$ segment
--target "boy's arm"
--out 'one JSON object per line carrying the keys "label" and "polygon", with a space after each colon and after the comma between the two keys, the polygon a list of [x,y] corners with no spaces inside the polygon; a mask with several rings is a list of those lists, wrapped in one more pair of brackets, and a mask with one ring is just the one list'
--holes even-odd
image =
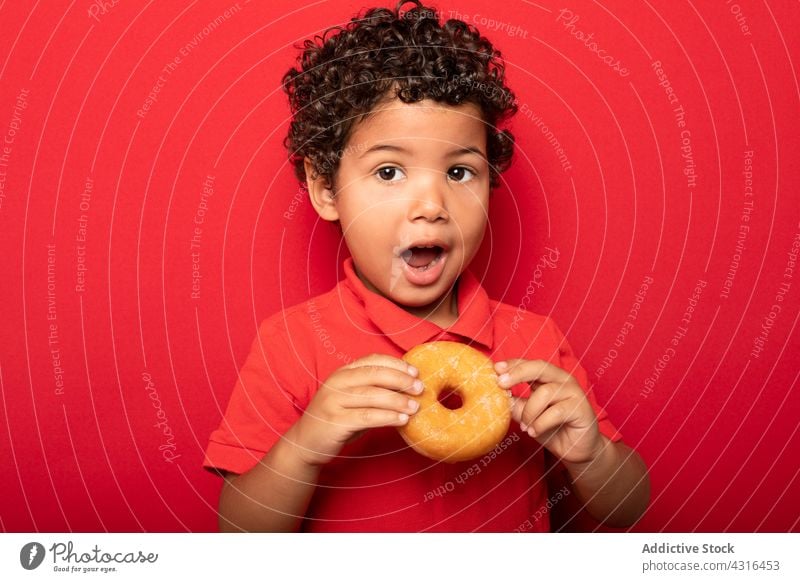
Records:
{"label": "boy's arm", "polygon": [[649,500],[649,480],[646,467],[638,454],[620,442],[615,443],[599,432],[596,415],[578,381],[564,370],[546,361],[513,359],[495,363],[495,369],[499,373],[498,382],[501,387],[509,389],[517,383],[526,382],[532,386],[529,398],[513,397],[512,417],[530,437],[534,438],[564,464],[573,482],[573,488],[592,516],[610,526],[617,527],[629,526],[643,514]]}
{"label": "boy's arm", "polygon": [[226,474],[219,502],[219,527],[222,532],[256,531],[289,532],[298,531],[317,484],[321,466],[307,463],[299,453],[295,437],[296,423],[287,432],[253,468],[240,475]]}
{"label": "boy's arm", "polygon": [[219,505],[219,526],[222,531],[298,531],[317,485],[321,468],[337,456],[344,445],[368,429],[385,426],[403,426],[418,409],[417,402],[407,394],[420,394],[424,385],[416,378],[418,371],[400,359],[380,354],[371,354],[338,369],[320,386],[303,414],[270,449],[257,465],[245,473],[225,479]]}
{"label": "boy's arm", "polygon": [[626,527],[632,525],[644,512],[648,504],[650,493],[648,473],[644,462],[636,452],[622,442],[612,442],[607,437],[600,435],[602,444],[596,458],[585,462],[574,462],[562,461],[572,480],[572,488],[590,514],[596,519],[611,527]]}

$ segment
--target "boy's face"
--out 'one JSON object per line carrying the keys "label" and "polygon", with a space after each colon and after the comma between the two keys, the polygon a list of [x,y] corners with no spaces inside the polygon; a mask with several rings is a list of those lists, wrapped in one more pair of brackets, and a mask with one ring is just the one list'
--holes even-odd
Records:
{"label": "boy's face", "polygon": [[450,309],[451,289],[456,279],[470,263],[482,241],[487,221],[489,190],[489,168],[486,156],[486,130],[479,107],[470,103],[454,107],[428,100],[410,104],[394,99],[378,104],[369,117],[355,126],[343,153],[332,191],[318,180],[308,183],[313,203],[322,219],[339,221],[358,274],[367,287],[414,313],[427,317]]}

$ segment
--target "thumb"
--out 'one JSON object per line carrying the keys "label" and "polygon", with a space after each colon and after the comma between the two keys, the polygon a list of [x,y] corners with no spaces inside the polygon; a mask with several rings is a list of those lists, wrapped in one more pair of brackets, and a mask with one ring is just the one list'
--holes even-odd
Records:
{"label": "thumb", "polygon": [[521,421],[523,411],[528,399],[523,397],[511,397],[511,410],[512,418],[515,422],[520,423]]}

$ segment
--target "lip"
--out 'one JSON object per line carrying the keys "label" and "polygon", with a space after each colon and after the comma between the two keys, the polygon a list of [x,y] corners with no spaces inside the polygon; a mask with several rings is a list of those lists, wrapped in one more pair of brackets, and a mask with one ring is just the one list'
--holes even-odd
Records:
{"label": "lip", "polygon": [[397,254],[398,257],[402,258],[402,254],[412,247],[428,247],[437,246],[443,248],[443,255],[449,252],[450,246],[440,239],[434,238],[426,238],[417,240],[401,248]]}
{"label": "lip", "polygon": [[[416,286],[427,286],[437,282],[443,273],[445,264],[449,255],[450,246],[440,239],[432,238],[426,238],[417,240],[401,249],[397,255],[397,259],[402,263],[402,270],[407,281]],[[439,246],[442,250],[440,256],[436,259],[436,263],[423,271],[411,266],[402,258],[402,254],[412,247],[427,247],[429,246]]]}

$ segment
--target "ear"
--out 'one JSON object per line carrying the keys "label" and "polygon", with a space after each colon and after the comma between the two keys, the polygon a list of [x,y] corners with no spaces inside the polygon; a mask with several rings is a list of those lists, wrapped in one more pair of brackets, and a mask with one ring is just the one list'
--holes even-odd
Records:
{"label": "ear", "polygon": [[317,175],[309,158],[305,158],[304,163],[307,184],[310,200],[314,208],[320,217],[327,221],[337,221],[339,216],[334,199],[334,193],[331,184],[329,184],[325,177]]}

